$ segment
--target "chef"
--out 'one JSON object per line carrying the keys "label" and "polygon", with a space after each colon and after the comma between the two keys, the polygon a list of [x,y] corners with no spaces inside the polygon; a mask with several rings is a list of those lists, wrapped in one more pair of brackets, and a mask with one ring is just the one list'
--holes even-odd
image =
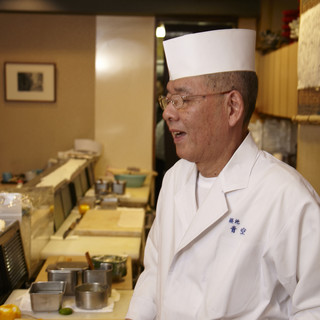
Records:
{"label": "chef", "polygon": [[156,218],[148,237],[145,253],[144,269],[137,282],[127,315],[127,319],[146,320],[240,319],[245,320],[270,319],[320,319],[320,199],[312,187],[295,169],[276,159],[266,152],[259,150],[248,130],[248,123],[254,110],[258,87],[255,69],[255,32],[251,30],[230,29],[191,34],[165,41],[164,46],[170,77],[167,87],[168,94],[159,100],[163,110],[163,117],[172,135],[180,160],[166,173],[158,200]]}

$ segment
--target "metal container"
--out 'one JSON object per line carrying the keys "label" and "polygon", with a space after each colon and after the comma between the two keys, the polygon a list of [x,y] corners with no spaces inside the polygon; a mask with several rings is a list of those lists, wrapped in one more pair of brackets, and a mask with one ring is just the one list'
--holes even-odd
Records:
{"label": "metal container", "polygon": [[96,269],[100,269],[101,264],[105,263],[109,263],[113,265],[112,278],[113,282],[121,281],[124,276],[126,276],[127,272],[127,260],[128,256],[126,255],[103,255],[99,256],[92,256],[92,261]]}
{"label": "metal container", "polygon": [[30,294],[31,305],[33,312],[42,312],[57,311],[61,308],[63,295],[64,295],[66,287],[66,283],[62,281],[49,281],[47,282],[43,281],[38,282],[33,282],[30,288],[29,294]]}
{"label": "metal container", "polygon": [[46,270],[47,271],[48,281],[66,281],[66,286],[65,295],[70,296],[75,295],[75,287],[82,283],[82,272],[88,268],[87,264],[83,262],[58,262],[57,264],[49,265]]}
{"label": "metal container", "polygon": [[107,195],[109,192],[110,194],[112,184],[111,183],[110,181],[107,181],[100,179],[95,182],[95,194],[96,196]]}
{"label": "metal container", "polygon": [[109,298],[111,296],[112,284],[112,271],[113,267],[112,264],[106,263],[104,263],[100,265],[100,269],[89,270],[85,270],[83,273],[83,283],[100,283],[106,286],[107,288],[107,293]]}
{"label": "metal container", "polygon": [[75,292],[75,296],[76,306],[79,308],[89,310],[99,309],[103,308],[107,306],[108,299],[107,290],[106,286],[99,283],[86,283],[80,285],[76,287]]}
{"label": "metal container", "polygon": [[105,263],[101,263],[99,269],[97,270],[106,270],[107,272],[107,276],[108,292],[108,296],[111,296],[112,289],[113,273],[113,265],[111,263],[103,262]]}
{"label": "metal container", "polygon": [[112,189],[113,193],[121,195],[125,194],[126,186],[126,181],[119,180],[115,180],[117,181],[114,181],[112,185]]}
{"label": "metal container", "polygon": [[118,203],[118,199],[116,197],[110,196],[104,196],[100,198],[102,199],[101,200],[100,205],[101,209],[117,209]]}

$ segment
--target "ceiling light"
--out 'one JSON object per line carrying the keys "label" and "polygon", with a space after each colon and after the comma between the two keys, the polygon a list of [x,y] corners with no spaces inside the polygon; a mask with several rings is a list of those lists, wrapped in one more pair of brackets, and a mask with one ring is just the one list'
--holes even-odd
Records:
{"label": "ceiling light", "polygon": [[166,32],[164,24],[162,24],[158,26],[156,30],[156,37],[159,38],[164,38],[166,34]]}

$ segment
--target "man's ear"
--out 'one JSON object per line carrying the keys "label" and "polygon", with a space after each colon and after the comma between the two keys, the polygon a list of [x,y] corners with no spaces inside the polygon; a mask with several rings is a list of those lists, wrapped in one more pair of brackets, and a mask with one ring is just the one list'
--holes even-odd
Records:
{"label": "man's ear", "polygon": [[228,95],[227,102],[228,112],[229,124],[232,128],[240,122],[242,124],[244,116],[244,104],[243,99],[240,93],[236,90],[232,90]]}

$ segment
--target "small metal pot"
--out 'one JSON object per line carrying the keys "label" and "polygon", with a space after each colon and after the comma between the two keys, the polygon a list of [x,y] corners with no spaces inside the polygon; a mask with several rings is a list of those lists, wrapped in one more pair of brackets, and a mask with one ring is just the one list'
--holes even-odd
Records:
{"label": "small metal pot", "polygon": [[99,283],[86,283],[76,287],[75,292],[75,296],[76,306],[79,308],[89,310],[100,309],[106,307],[108,299],[107,290],[106,286]]}

